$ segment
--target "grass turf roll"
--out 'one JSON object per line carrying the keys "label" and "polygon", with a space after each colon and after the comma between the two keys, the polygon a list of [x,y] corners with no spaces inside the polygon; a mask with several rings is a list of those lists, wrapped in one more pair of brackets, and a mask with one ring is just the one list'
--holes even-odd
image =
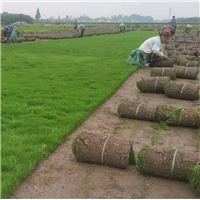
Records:
{"label": "grass turf roll", "polygon": [[118,108],[118,113],[120,117],[134,119],[144,120],[151,121],[156,121],[156,107],[158,106],[151,106],[149,105],[145,102],[140,102],[136,101],[132,102],[128,101],[124,101],[126,102],[121,103]]}
{"label": "grass turf roll", "polygon": [[152,68],[150,74],[152,77],[157,76],[168,76],[173,80],[177,79],[176,78],[176,75],[174,69],[172,68],[166,68],[162,67],[164,68]]}
{"label": "grass turf roll", "polygon": [[154,93],[164,93],[164,86],[168,83],[169,83],[171,79],[169,78],[171,77],[160,77],[158,76],[156,77],[142,78],[141,80],[137,82],[137,86],[139,90],[143,91],[141,92]]}
{"label": "grass turf roll", "polygon": [[189,169],[195,166],[198,162],[198,153],[194,154],[195,153],[185,152],[180,150],[174,147],[175,148],[160,148],[145,146],[138,152],[136,157],[137,157],[136,161],[138,169],[143,173],[159,176],[163,177],[176,179],[181,180],[189,180]]}
{"label": "grass turf roll", "polygon": [[159,105],[158,107],[157,105],[156,115],[156,119],[158,122],[162,122],[162,121],[166,122],[167,125],[175,126],[179,126],[195,128],[200,128],[200,110],[192,109],[188,109],[181,107],[177,107],[166,105]]}
{"label": "grass turf roll", "polygon": [[77,161],[93,163],[106,165],[119,168],[126,168],[130,162],[131,165],[132,164],[134,163],[134,153],[132,149],[132,145],[130,141],[127,138],[113,134],[108,135],[102,134],[83,132],[74,138],[74,140],[72,144],[72,150],[76,157]]}
{"label": "grass turf roll", "polygon": [[198,100],[199,98],[199,91],[200,87],[196,84],[191,84],[179,82],[177,82],[173,81],[165,85],[165,92],[166,96],[173,98],[188,100]]}
{"label": "grass turf roll", "polygon": [[192,79],[197,79],[198,75],[199,69],[198,67],[190,67],[180,66],[176,66],[175,69],[176,76],[177,78]]}
{"label": "grass turf roll", "polygon": [[167,58],[169,59],[157,61],[153,63],[151,63],[150,62],[149,67],[173,67],[174,61],[174,59],[172,58]]}

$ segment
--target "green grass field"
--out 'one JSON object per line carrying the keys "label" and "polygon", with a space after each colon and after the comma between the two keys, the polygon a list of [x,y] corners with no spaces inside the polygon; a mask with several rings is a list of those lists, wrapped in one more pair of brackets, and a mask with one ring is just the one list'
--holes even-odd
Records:
{"label": "green grass field", "polygon": [[140,46],[143,41],[149,37],[157,35],[157,32],[141,32],[129,32],[124,34],[97,36],[74,39],[52,41],[36,43],[29,43],[9,45],[2,45],[1,56],[1,79],[2,83],[1,92],[1,137],[2,141],[1,164],[1,192],[2,198],[8,198],[14,188],[23,180],[28,177],[38,164],[42,160],[50,155],[68,136],[75,129],[100,105],[110,97],[133,72],[137,70],[137,67],[127,65],[126,62],[132,50]]}

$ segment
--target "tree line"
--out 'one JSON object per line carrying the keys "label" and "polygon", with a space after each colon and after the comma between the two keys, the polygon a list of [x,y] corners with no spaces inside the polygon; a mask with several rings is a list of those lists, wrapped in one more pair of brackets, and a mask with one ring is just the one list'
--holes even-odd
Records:
{"label": "tree line", "polygon": [[4,25],[8,25],[13,23],[17,21],[24,21],[30,24],[34,23],[33,22],[33,20],[31,16],[22,14],[11,14],[7,12],[3,12],[1,15],[1,24]]}
{"label": "tree line", "polygon": [[[143,16],[135,14],[129,15],[131,16],[124,15],[118,14],[120,15],[114,15],[110,17],[105,17],[91,18],[85,14],[80,16],[76,18],[71,16],[66,15],[66,17],[61,19],[59,15],[57,19],[51,17],[47,19],[41,19],[41,15],[38,7],[36,13],[35,17],[35,21],[31,16],[22,14],[14,14],[6,12],[1,13],[1,23],[2,25],[6,25],[11,24],[17,21],[24,21],[30,24],[41,21],[42,22],[56,22],[65,23],[69,21],[74,21],[76,20],[80,22],[148,22],[150,23],[157,22],[157,20],[154,20],[153,17],[149,16]],[[200,23],[200,17],[190,17],[188,18],[177,18],[177,23]],[[160,20],[163,22],[167,22],[167,20]]]}

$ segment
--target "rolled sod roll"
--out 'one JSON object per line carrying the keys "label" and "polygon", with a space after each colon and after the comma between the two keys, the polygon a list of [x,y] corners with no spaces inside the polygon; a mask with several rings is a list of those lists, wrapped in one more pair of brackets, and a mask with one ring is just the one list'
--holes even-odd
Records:
{"label": "rolled sod roll", "polygon": [[[184,50],[180,53],[183,55],[192,56],[195,56],[195,53],[197,52],[193,51]],[[194,59],[193,57],[191,58]]]}
{"label": "rolled sod roll", "polygon": [[172,58],[167,58],[169,59],[157,61],[153,63],[149,63],[151,64],[148,66],[153,67],[173,67],[174,61],[174,59]]}
{"label": "rolled sod roll", "polygon": [[165,77],[160,77],[159,76],[155,77],[143,78],[141,80],[137,82],[137,86],[140,91],[150,93],[164,93],[164,86],[168,83],[169,83],[171,79],[170,78],[169,76]]}
{"label": "rolled sod roll", "polygon": [[168,58],[173,59],[174,63],[177,63],[178,61],[179,56],[177,55],[172,55]]}
{"label": "rolled sod roll", "polygon": [[128,101],[121,103],[118,108],[118,113],[120,117],[134,119],[144,120],[151,121],[156,121],[156,107],[158,106],[151,106],[144,102],[139,102],[135,101],[133,102]]}
{"label": "rolled sod roll", "polygon": [[157,106],[156,115],[156,120],[159,122],[166,122],[167,125],[175,126],[179,126],[195,128],[199,128],[200,126],[200,110],[192,109],[188,109],[181,107],[177,107],[165,105],[159,105]]}
{"label": "rolled sod roll", "polygon": [[150,74],[152,77],[157,76],[168,76],[173,80],[177,79],[176,78],[176,75],[174,69],[172,68],[152,68]]}
{"label": "rolled sod roll", "polygon": [[168,50],[170,45],[168,44],[166,44],[164,48],[167,50]]}
{"label": "rolled sod roll", "polygon": [[186,50],[182,50],[181,53],[183,55],[188,55],[188,51]]}
{"label": "rolled sod roll", "polygon": [[188,54],[186,55],[193,56],[198,56],[199,52],[197,51],[188,51]]}
{"label": "rolled sod roll", "polygon": [[199,161],[196,166],[193,167],[189,169],[189,180],[190,184],[194,189],[197,196],[200,197],[200,161]]}
{"label": "rolled sod roll", "polygon": [[199,86],[196,84],[191,84],[179,82],[177,82],[173,81],[165,85],[165,92],[166,96],[173,98],[183,99],[188,100],[198,100],[200,96],[199,95],[200,86]]}
{"label": "rolled sod roll", "polygon": [[182,60],[178,60],[177,63],[180,65],[190,67],[199,67],[199,61],[189,61],[186,59]]}
{"label": "rolled sod roll", "polygon": [[119,168],[126,168],[130,162],[129,159],[131,160],[130,155],[132,156],[133,154],[131,141],[126,138],[123,138],[120,136],[112,134],[113,135],[107,135],[92,133],[83,132],[83,133],[74,138],[74,141],[72,145],[72,150],[76,157],[77,161],[93,163],[106,165]]}
{"label": "rolled sod roll", "polygon": [[199,70],[199,68],[197,67],[190,67],[180,66],[176,66],[175,69],[176,76],[177,78],[192,79],[197,79],[198,74]]}
{"label": "rolled sod roll", "polygon": [[183,59],[177,58],[177,62],[175,62],[179,65],[186,66],[188,65],[188,60],[187,59]]}
{"label": "rolled sod roll", "polygon": [[145,146],[138,152],[137,157],[137,161],[136,159],[138,169],[143,173],[159,176],[169,178],[181,180],[189,180],[189,169],[195,166],[198,162],[198,153],[192,153],[184,151],[182,151],[175,147],[171,148],[157,148],[146,146]]}
{"label": "rolled sod roll", "polygon": [[169,56],[178,55],[178,56],[181,55],[182,52],[181,51],[173,50],[169,50],[167,55]]}
{"label": "rolled sod roll", "polygon": [[[200,65],[199,61],[192,61],[188,62],[188,65],[186,66],[191,67],[199,67]],[[190,62],[191,62],[191,63],[190,64]]]}
{"label": "rolled sod roll", "polygon": [[185,50],[185,46],[181,46],[176,49],[179,51],[184,51]]}
{"label": "rolled sod roll", "polygon": [[175,49],[174,45],[168,45],[167,48],[167,50],[174,50]]}
{"label": "rolled sod roll", "polygon": [[197,57],[196,59],[196,56],[189,56],[188,54],[187,59],[187,60],[192,61],[196,61]]}

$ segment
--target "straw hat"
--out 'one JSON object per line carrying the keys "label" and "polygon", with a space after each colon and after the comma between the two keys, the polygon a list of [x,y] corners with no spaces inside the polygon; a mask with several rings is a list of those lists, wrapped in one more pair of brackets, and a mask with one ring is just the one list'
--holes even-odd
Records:
{"label": "straw hat", "polygon": [[192,27],[193,26],[189,24],[188,23],[187,28],[191,29]]}

